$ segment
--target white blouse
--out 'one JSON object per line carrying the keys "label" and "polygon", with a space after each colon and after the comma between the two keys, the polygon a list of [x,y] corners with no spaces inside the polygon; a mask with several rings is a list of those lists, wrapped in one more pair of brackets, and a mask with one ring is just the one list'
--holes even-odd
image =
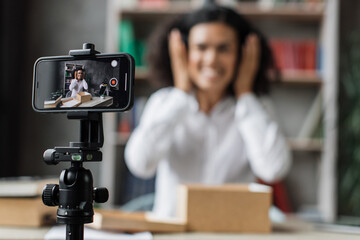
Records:
{"label": "white blouse", "polygon": [[210,114],[206,114],[199,110],[198,103],[195,96],[173,87],[158,90],[151,96],[144,110],[140,123],[131,136],[125,150],[125,159],[128,167],[133,174],[142,178],[150,178],[156,174],[154,213],[160,216],[167,217],[175,216],[176,212],[177,186],[181,183],[219,184],[233,182],[253,182],[256,176],[267,182],[273,182],[285,177],[291,165],[291,155],[286,140],[280,131],[277,123],[270,118],[257,98],[253,93],[245,94],[237,100],[230,96],[223,99],[213,108]]}

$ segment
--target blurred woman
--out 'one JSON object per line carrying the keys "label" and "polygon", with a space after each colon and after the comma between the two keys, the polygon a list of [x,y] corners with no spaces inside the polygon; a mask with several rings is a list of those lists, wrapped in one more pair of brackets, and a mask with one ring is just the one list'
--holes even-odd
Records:
{"label": "blurred woman", "polygon": [[285,139],[281,133],[277,124],[270,116],[264,106],[262,98],[269,90],[268,71],[274,68],[272,55],[264,37],[241,16],[233,10],[215,5],[210,5],[185,15],[175,21],[170,22],[154,35],[149,54],[150,76],[168,85],[154,93],[150,98],[146,106],[139,125],[133,133],[126,147],[125,156],[127,165],[133,174],[142,178],[150,178],[156,174],[154,212],[160,216],[175,216],[177,187],[181,183],[218,184],[240,182],[251,182],[259,178],[267,182],[273,182],[282,179],[287,173],[291,164],[290,152]]}

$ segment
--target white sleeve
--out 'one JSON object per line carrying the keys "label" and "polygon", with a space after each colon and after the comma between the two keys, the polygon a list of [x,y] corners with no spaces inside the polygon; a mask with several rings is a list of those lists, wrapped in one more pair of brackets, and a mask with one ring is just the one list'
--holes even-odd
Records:
{"label": "white sleeve", "polygon": [[166,88],[158,91],[151,96],[147,103],[138,126],[132,134],[125,148],[125,157],[126,163],[132,173],[138,177],[147,178],[154,176],[158,165],[159,160],[163,158],[168,152],[171,145],[174,129],[177,124],[183,120],[188,111],[189,107],[190,96],[183,91],[175,88]]}
{"label": "white sleeve", "polygon": [[71,91],[75,88],[76,91],[77,89],[76,88],[77,84],[77,80],[75,79],[74,78],[71,82],[70,87],[69,85],[69,90],[71,90]]}
{"label": "white sleeve", "polygon": [[81,80],[83,81],[83,86],[85,90],[88,90],[88,85],[86,81],[85,80]]}
{"label": "white sleeve", "polygon": [[248,159],[249,159],[251,168],[256,176],[267,182],[274,182],[284,177],[288,172],[292,163],[291,154],[285,138],[282,134],[277,123],[270,118],[255,95],[250,93],[242,96],[237,100],[235,117],[238,123],[238,128],[244,140]]}

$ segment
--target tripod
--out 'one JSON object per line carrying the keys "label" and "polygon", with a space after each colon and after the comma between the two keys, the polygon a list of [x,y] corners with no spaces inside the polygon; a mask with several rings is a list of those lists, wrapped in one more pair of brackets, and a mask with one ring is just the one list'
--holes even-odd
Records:
{"label": "tripod", "polygon": [[[66,240],[82,240],[84,236],[84,223],[92,223],[94,214],[93,207],[93,201],[100,203],[107,202],[109,194],[107,188],[93,188],[93,179],[91,171],[83,167],[83,162],[88,161],[102,161],[102,154],[100,150],[104,142],[102,116],[102,112],[85,112],[68,112],[67,118],[80,120],[80,142],[70,142],[69,147],[57,147],[45,151],[43,156],[46,164],[55,165],[61,162],[71,162],[71,167],[62,171],[59,180],[59,184],[47,184],[43,191],[42,196],[43,203],[48,206],[58,206],[57,215],[57,223],[66,224]],[[93,55],[98,53],[94,48],[94,44],[85,43],[82,50],[70,50],[70,55],[75,56],[80,56]]]}
{"label": "tripod", "polygon": [[57,147],[45,151],[44,156],[44,160],[47,164],[54,165],[62,161],[71,161],[71,167],[62,171],[58,184],[47,184],[43,191],[42,198],[45,205],[50,206],[58,206],[57,215],[57,223],[66,224],[66,240],[76,240],[83,239],[84,223],[92,223],[94,214],[93,207],[93,201],[100,203],[105,203],[108,199],[108,190],[105,188],[93,188],[93,178],[90,170],[83,168],[83,161],[102,161],[102,153],[98,150],[103,144],[102,113],[83,112],[81,113],[68,113],[68,119],[80,119],[80,142],[70,142],[70,147]]}

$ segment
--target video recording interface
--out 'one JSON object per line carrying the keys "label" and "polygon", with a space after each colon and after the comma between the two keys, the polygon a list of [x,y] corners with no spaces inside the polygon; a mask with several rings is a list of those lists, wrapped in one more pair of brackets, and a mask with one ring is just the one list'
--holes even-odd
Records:
{"label": "video recording interface", "polygon": [[94,58],[90,59],[76,60],[70,57],[43,58],[38,60],[35,65],[34,93],[33,104],[35,109],[41,111],[51,111],[88,110],[99,110],[103,111],[110,110],[123,110],[131,107],[132,75],[131,70],[133,66],[130,58],[123,56],[117,55],[115,56],[107,56]]}

